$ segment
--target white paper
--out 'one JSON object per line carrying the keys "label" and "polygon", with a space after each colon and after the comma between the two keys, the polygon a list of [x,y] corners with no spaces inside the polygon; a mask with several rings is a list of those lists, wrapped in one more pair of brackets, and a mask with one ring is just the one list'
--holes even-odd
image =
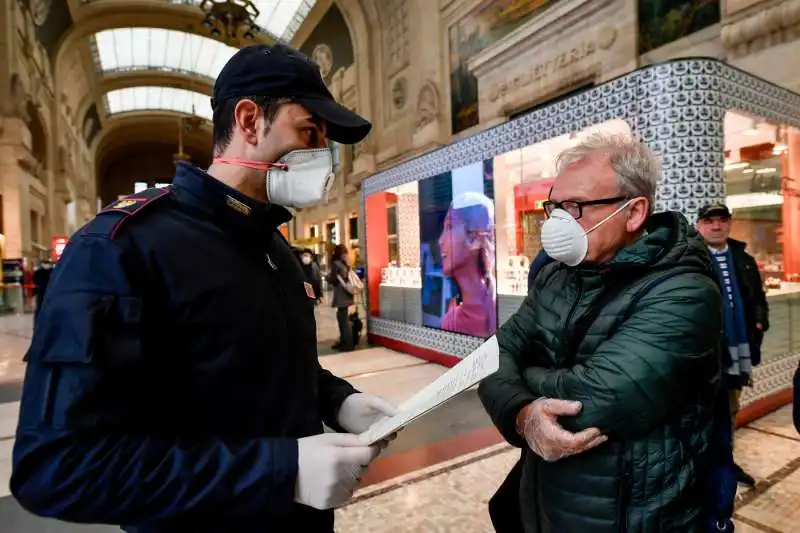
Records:
{"label": "white paper", "polygon": [[415,394],[398,407],[399,413],[395,416],[378,421],[359,437],[368,444],[372,444],[383,439],[402,428],[421,416],[437,408],[449,400],[467,390],[495,372],[499,369],[499,348],[496,336],[492,336],[468,356],[433,382]]}

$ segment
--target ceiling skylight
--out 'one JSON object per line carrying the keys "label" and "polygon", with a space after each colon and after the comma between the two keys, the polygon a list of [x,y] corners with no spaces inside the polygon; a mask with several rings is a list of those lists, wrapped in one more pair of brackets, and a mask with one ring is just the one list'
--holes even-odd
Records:
{"label": "ceiling skylight", "polygon": [[211,121],[213,115],[210,103],[210,97],[204,94],[177,88],[150,86],[140,86],[121,89],[109,92],[105,96],[106,103],[108,110],[111,115],[124,112],[137,111],[164,110],[196,115]]}
{"label": "ceiling skylight", "polygon": [[122,28],[103,31],[93,35],[95,64],[99,71],[104,72],[146,70],[150,69],[189,73],[211,78],[216,78],[222,68],[237,49],[210,38],[180,31],[151,28]]}

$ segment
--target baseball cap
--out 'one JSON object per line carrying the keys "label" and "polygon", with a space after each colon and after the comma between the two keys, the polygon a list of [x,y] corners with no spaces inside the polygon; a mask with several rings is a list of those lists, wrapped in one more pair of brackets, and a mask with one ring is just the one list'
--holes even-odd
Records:
{"label": "baseball cap", "polygon": [[700,208],[698,212],[698,219],[709,218],[713,216],[718,216],[727,218],[731,218],[731,213],[729,209],[726,205],[722,204],[709,204]]}
{"label": "baseball cap", "polygon": [[252,96],[263,96],[287,98],[302,105],[318,118],[325,122],[329,139],[344,144],[355,144],[364,139],[371,129],[371,123],[356,113],[336,102],[324,83],[318,66],[304,54],[284,44],[267,45],[259,44],[243,48],[236,52],[221,70],[215,82],[211,104],[213,110],[223,100]]}

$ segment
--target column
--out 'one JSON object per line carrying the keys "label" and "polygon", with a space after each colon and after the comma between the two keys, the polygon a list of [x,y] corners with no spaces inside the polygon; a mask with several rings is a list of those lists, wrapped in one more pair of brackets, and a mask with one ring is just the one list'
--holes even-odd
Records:
{"label": "column", "polygon": [[782,189],[783,198],[782,215],[782,243],[785,280],[794,280],[793,276],[800,276],[800,133],[791,128],[788,133],[788,143],[787,170],[786,174],[791,179],[784,182]]}

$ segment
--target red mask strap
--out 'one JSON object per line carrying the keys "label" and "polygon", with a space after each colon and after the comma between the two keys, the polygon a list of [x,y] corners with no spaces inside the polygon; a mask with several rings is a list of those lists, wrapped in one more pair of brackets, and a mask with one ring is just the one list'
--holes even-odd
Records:
{"label": "red mask strap", "polygon": [[244,167],[266,172],[274,168],[287,170],[288,165],[283,163],[276,163],[252,161],[251,160],[232,158],[215,158],[212,163],[219,164],[226,164]]}

